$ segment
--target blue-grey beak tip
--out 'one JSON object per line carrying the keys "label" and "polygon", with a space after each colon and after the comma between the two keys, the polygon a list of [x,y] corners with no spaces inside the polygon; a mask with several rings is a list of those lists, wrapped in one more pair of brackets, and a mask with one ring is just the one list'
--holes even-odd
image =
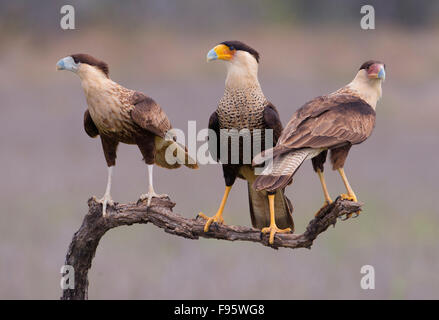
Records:
{"label": "blue-grey beak tip", "polygon": [[65,69],[64,63],[63,59],[62,59],[58,61],[56,65],[56,69],[58,70],[62,70]]}
{"label": "blue-grey beak tip", "polygon": [[207,61],[210,61],[215,60],[219,57],[218,56],[214,49],[212,49],[208,52],[207,57]]}
{"label": "blue-grey beak tip", "polygon": [[381,68],[381,69],[378,74],[378,78],[381,79],[383,79],[384,80],[386,75],[385,72],[384,68]]}

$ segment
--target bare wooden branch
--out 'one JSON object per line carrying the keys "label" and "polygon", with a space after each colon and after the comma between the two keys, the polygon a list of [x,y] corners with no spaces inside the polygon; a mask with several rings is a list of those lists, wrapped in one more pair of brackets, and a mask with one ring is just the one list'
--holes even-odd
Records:
{"label": "bare wooden branch", "polygon": [[124,225],[131,225],[137,223],[151,223],[168,233],[190,239],[199,239],[199,237],[219,239],[233,241],[247,241],[256,242],[275,249],[282,247],[289,248],[310,248],[317,236],[326,230],[330,225],[334,225],[339,217],[361,211],[361,204],[346,200],[342,200],[339,196],[333,203],[322,208],[318,213],[309,223],[304,234],[276,234],[273,246],[268,243],[269,234],[262,234],[260,230],[250,227],[212,224],[209,232],[205,233],[203,229],[206,221],[200,217],[193,219],[186,218],[171,210],[176,205],[168,199],[153,198],[151,206],[147,207],[145,202],[140,201],[136,204],[117,204],[113,207],[107,208],[107,217],[102,217],[102,205],[93,198],[88,200],[89,211],[84,218],[82,225],[74,235],[66,256],[65,264],[73,266],[75,271],[75,289],[64,289],[61,299],[66,300],[88,299],[88,271],[91,267],[92,261],[101,238],[108,230]]}

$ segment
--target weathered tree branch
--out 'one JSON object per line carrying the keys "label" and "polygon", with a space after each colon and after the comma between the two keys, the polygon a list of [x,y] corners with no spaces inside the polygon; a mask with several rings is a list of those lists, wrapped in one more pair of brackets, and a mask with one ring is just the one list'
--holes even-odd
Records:
{"label": "weathered tree branch", "polygon": [[205,220],[200,217],[193,219],[186,218],[171,210],[176,205],[168,199],[153,199],[150,207],[146,207],[145,202],[126,204],[118,204],[107,209],[108,213],[107,217],[102,217],[102,205],[93,198],[88,200],[89,211],[84,218],[82,225],[74,235],[66,256],[65,264],[73,266],[75,273],[75,289],[64,289],[61,299],[65,300],[88,299],[88,271],[91,267],[92,261],[101,237],[110,229],[124,225],[131,225],[137,223],[151,223],[168,233],[190,239],[197,239],[201,237],[234,241],[238,240],[256,242],[276,249],[280,247],[291,248],[310,248],[317,236],[324,231],[331,225],[335,225],[338,217],[356,212],[361,210],[361,204],[350,201],[343,200],[339,197],[331,204],[322,208],[308,225],[305,232],[301,234],[277,234],[273,245],[268,244],[268,234],[263,234],[257,229],[250,227],[212,224],[208,233],[203,232]]}

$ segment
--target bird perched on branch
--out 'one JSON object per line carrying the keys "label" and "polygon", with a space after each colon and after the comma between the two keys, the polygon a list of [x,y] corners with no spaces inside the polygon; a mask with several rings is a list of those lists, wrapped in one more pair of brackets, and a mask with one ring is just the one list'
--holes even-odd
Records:
{"label": "bird perched on branch", "polygon": [[[226,188],[219,208],[216,214],[210,218],[202,213],[198,214],[207,220],[203,231],[207,232],[212,222],[223,223],[223,211],[230,191],[237,177],[247,180],[251,220],[254,227],[262,229],[262,233],[270,233],[270,243],[273,243],[274,232],[291,232],[294,228],[291,203],[284,194],[283,188],[272,192],[258,192],[251,186],[256,177],[254,169],[251,165],[252,151],[256,143],[260,143],[260,151],[265,150],[265,130],[272,130],[274,144],[282,133],[282,127],[277,110],[265,97],[258,80],[259,52],[239,41],[225,41],[218,45],[208,52],[207,61],[218,60],[226,61],[227,68],[227,74],[224,94],[218,104],[217,110],[210,116],[208,128],[215,132],[215,137],[209,136],[209,150],[215,160],[221,160]],[[233,142],[229,138],[233,139],[233,129],[238,137],[239,149],[239,155],[234,154]],[[260,130],[260,135],[255,135],[256,130]],[[244,161],[247,156],[248,162]],[[277,195],[276,200],[273,195]]]}
{"label": "bird perched on branch", "polygon": [[[285,188],[291,182],[296,171],[306,159],[311,159],[314,168],[320,179],[325,199],[325,205],[332,202],[328,192],[323,173],[324,165],[328,151],[331,151],[330,159],[334,170],[338,170],[346,188],[348,194],[341,194],[342,198],[357,202],[357,198],[347,179],[343,168],[351,146],[365,141],[371,134],[375,125],[376,105],[382,94],[382,83],[386,77],[385,65],[378,61],[368,61],[362,64],[354,79],[346,86],[328,95],[318,97],[308,102],[295,112],[284,130],[275,147],[260,154],[253,159],[253,164],[257,165],[269,159],[270,163],[261,175],[257,177],[253,185],[256,190],[266,190],[270,192]],[[350,218],[353,214],[348,214],[346,218]]]}
{"label": "bird perched on branch", "polygon": [[[100,136],[105,157],[108,167],[108,180],[105,193],[101,201],[103,205],[103,213],[105,217],[107,205],[113,205],[110,193],[112,173],[115,165],[117,148],[119,143],[136,144],[139,148],[148,167],[149,177],[149,192],[140,196],[142,200],[147,199],[147,205],[150,205],[152,197],[163,197],[168,196],[156,194],[153,187],[153,164],[170,169],[178,168],[182,164],[193,169],[198,168],[195,160],[189,157],[186,149],[178,144],[173,138],[170,121],[165,113],[153,99],[142,93],[125,88],[109,78],[109,69],[107,64],[87,54],[73,54],[58,61],[56,70],[67,70],[76,73],[80,78],[88,106],[84,114],[84,127],[87,134],[92,138]],[[172,152],[167,153],[168,146]]]}

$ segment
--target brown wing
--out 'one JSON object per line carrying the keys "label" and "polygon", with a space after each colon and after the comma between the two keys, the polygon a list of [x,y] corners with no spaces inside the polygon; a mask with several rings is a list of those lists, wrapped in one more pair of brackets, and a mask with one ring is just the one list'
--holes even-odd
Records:
{"label": "brown wing", "polygon": [[168,130],[171,129],[171,124],[165,113],[157,103],[151,98],[139,92],[135,92],[131,98],[130,103],[134,105],[134,109],[131,110],[131,117],[134,122],[139,126],[144,129],[153,133],[158,136],[163,138]]}
{"label": "brown wing", "polygon": [[220,158],[220,127],[218,115],[215,110],[215,112],[213,112],[209,119],[208,128],[214,131],[209,134],[211,134],[215,133],[216,137],[216,139],[212,139],[210,136],[208,139],[208,145],[209,151],[212,157],[217,162]]}
{"label": "brown wing", "polygon": [[282,133],[283,127],[279,117],[278,111],[277,110],[273,104],[269,102],[267,106],[265,108],[263,114],[266,129],[272,129],[273,131],[273,139],[274,139],[273,143],[276,144],[280,137]]}
{"label": "brown wing", "polygon": [[[265,127],[267,129],[273,129],[273,143],[275,146],[278,142],[283,130],[283,127],[279,117],[278,111],[272,103],[268,102],[267,106],[264,108],[263,115]],[[264,156],[265,158],[265,152],[267,152],[267,149],[271,151],[274,149],[271,145],[267,148],[264,141],[262,149],[262,152],[254,157],[252,162],[254,166],[261,164],[265,161]]]}
{"label": "brown wing", "polygon": [[285,128],[292,132],[305,120],[311,117],[315,117],[322,113],[326,111],[330,108],[334,106],[334,99],[332,99],[327,96],[319,96],[310,101],[306,103],[295,112]]}
{"label": "brown wing", "polygon": [[[339,95],[339,96],[320,97],[312,101],[300,109],[286,127],[276,147],[284,150],[298,149],[307,147],[312,148],[330,148],[347,144],[345,143],[356,144],[361,143],[369,137],[374,127],[375,121],[375,112],[371,106],[364,101],[354,96]],[[320,102],[323,102],[323,106],[316,105]]]}
{"label": "brown wing", "polygon": [[86,132],[90,137],[94,138],[99,135],[99,132],[97,128],[92,119],[88,110],[86,110],[84,114],[84,128]]}

